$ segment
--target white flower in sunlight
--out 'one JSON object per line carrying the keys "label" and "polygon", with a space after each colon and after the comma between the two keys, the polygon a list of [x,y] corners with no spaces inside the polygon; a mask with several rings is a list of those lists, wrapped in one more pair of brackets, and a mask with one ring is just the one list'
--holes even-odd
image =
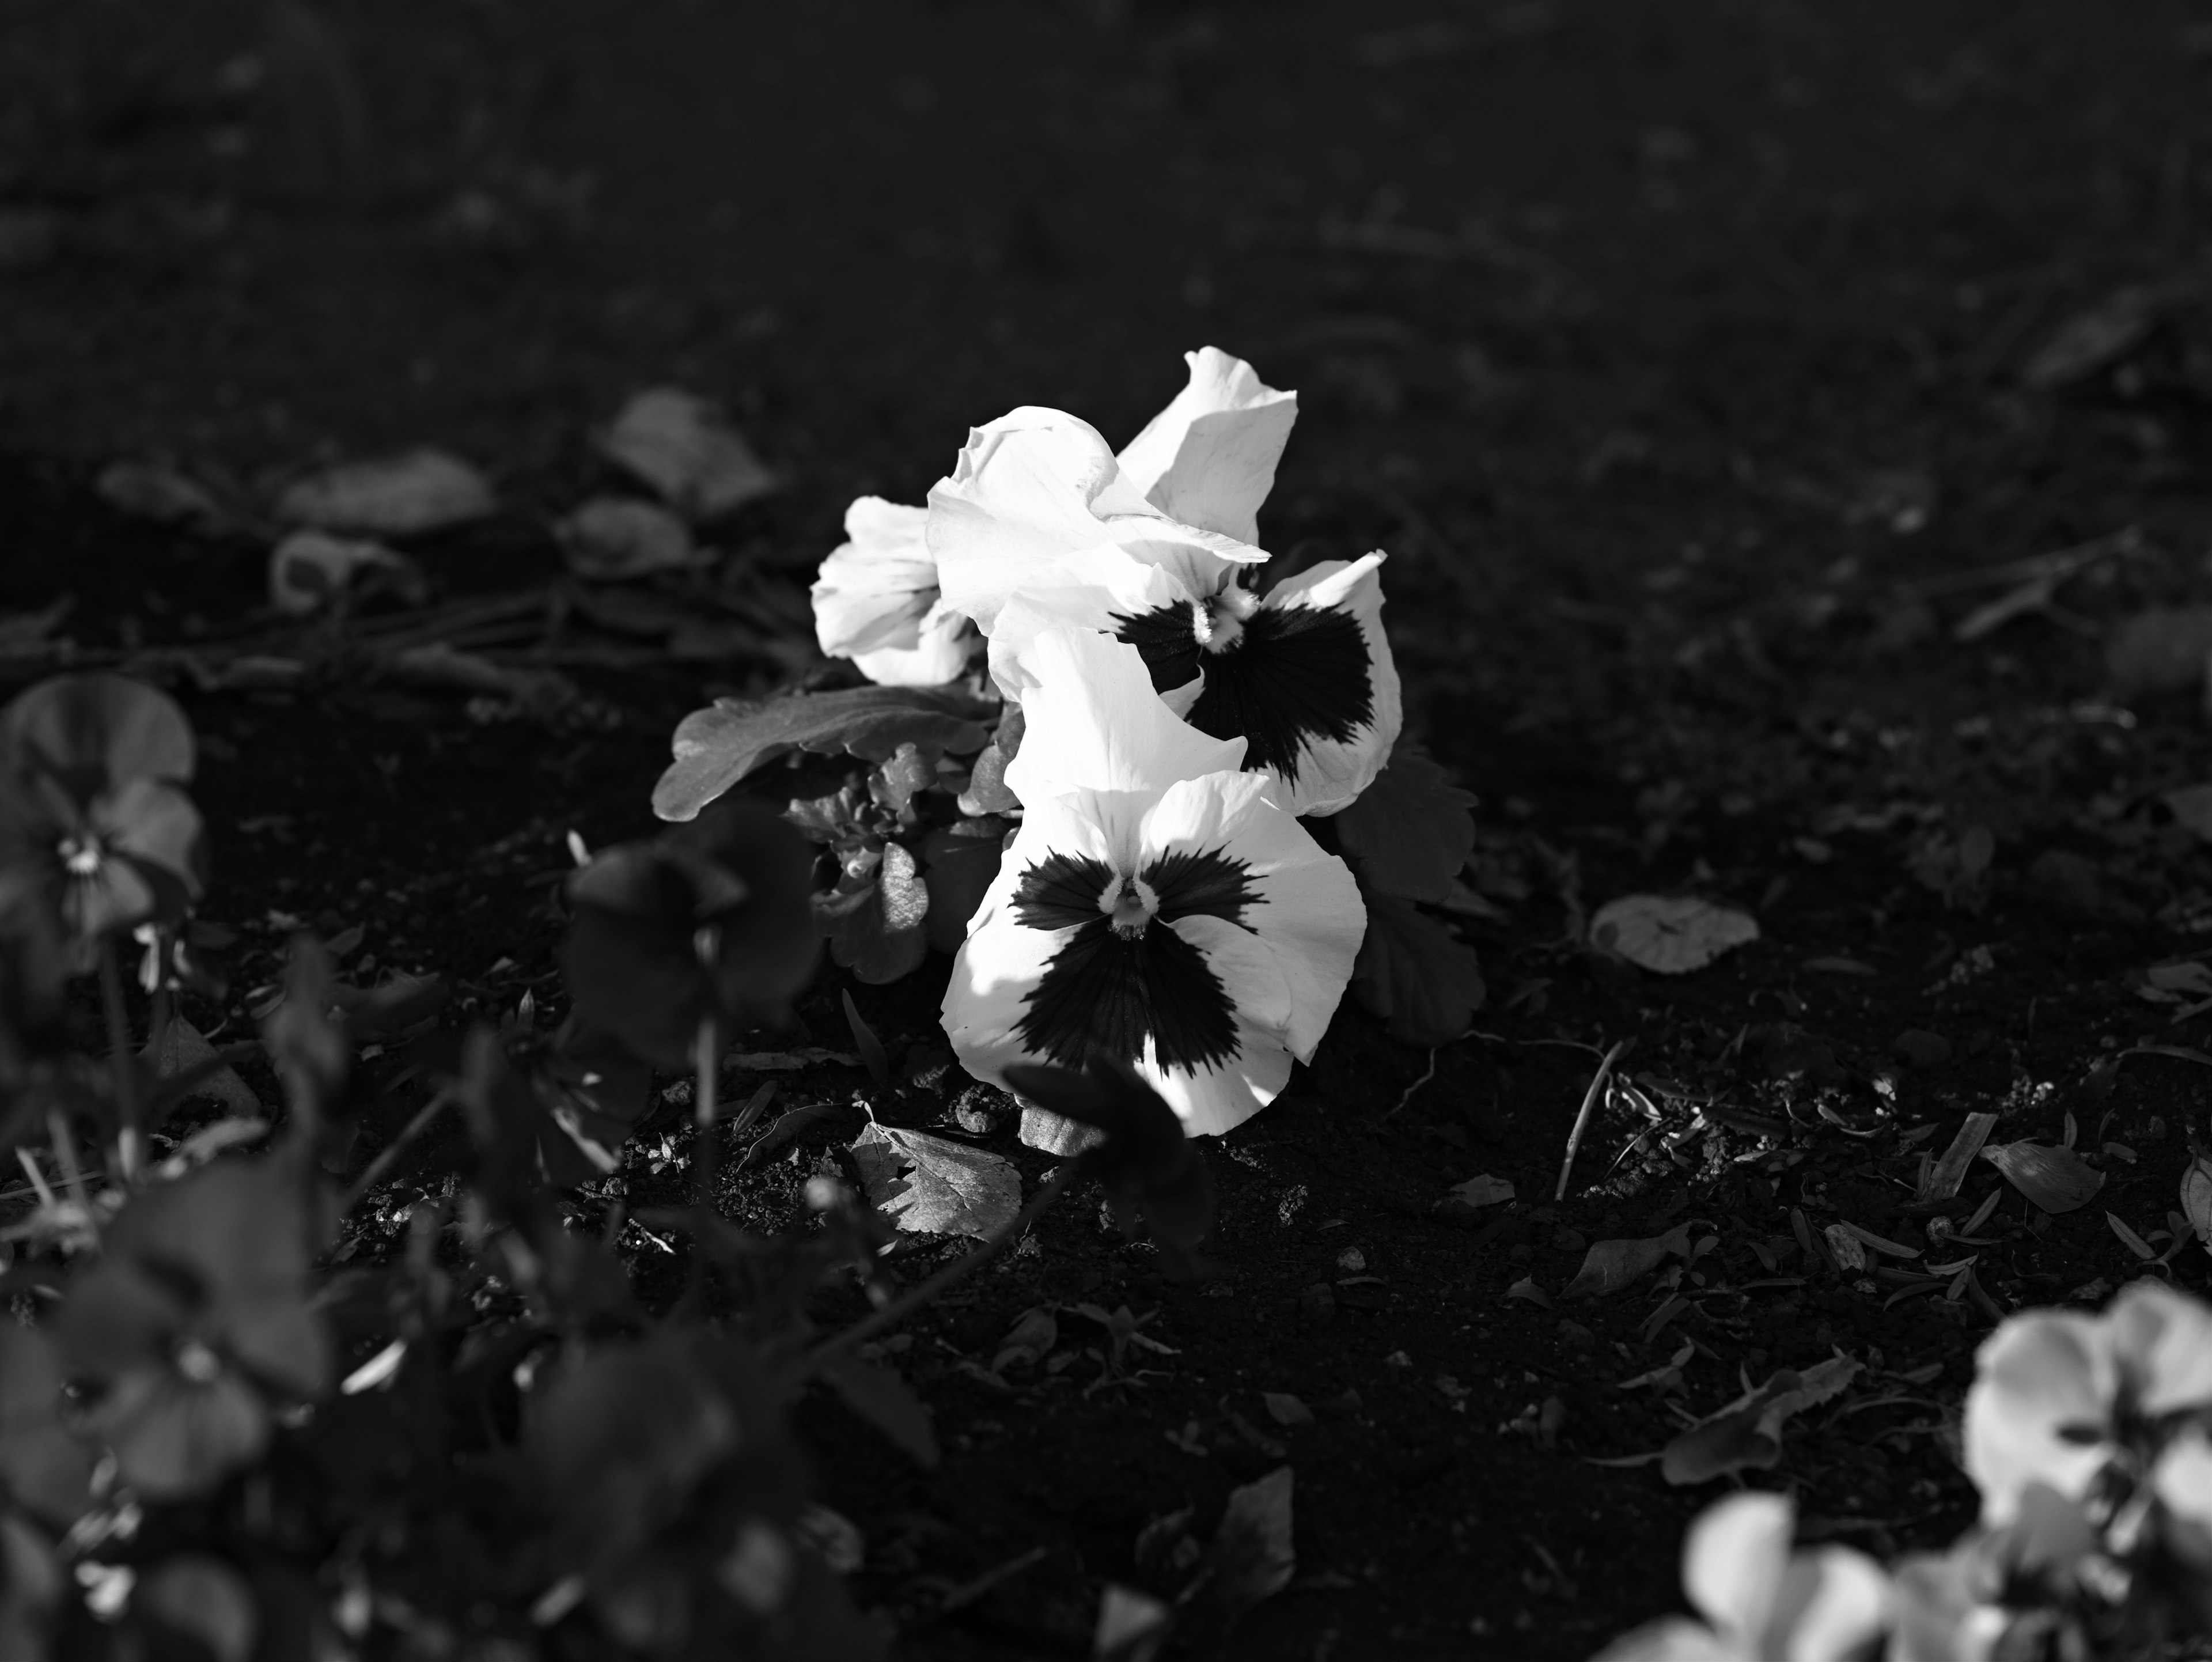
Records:
{"label": "white flower in sunlight", "polygon": [[937,572],[923,537],[928,510],[865,496],[853,502],[844,518],[848,540],[825,558],[811,592],[818,642],[825,655],[849,657],[869,679],[883,685],[936,685],[959,676],[972,649],[966,618],[940,600]]}
{"label": "white flower in sunlight", "polygon": [[1273,1099],[1288,1081],[1292,1058],[1310,1060],[1345,989],[1365,927],[1364,910],[1348,868],[1321,848],[1273,795],[1274,781],[1242,770],[1243,740],[1211,739],[1179,720],[1157,698],[1139,653],[1100,634],[1061,629],[1036,636],[1026,655],[1025,733],[1006,781],[1024,806],[1024,819],[961,947],[944,1004],[944,1024],[962,1063],[978,1078],[999,1082],[1007,1064],[1030,1061],[1079,1068],[1103,1054],[1127,1059],[1163,1093],[1194,1135],[1225,1132]]}
{"label": "white flower in sunlight", "polygon": [[1844,1662],[1866,1655],[1889,1626],[1892,1591],[1880,1566],[1849,1548],[1827,1547],[1792,1553],[1793,1505],[1784,1495],[1753,1492],[1731,1496],[1710,1507],[1692,1524],[1683,1549],[1683,1582],[1689,1601],[1706,1620],[1666,1618],[1626,1635],[1604,1650],[1598,1662]]}
{"label": "white flower in sunlight", "polygon": [[2145,1279],[2124,1289],[2100,1315],[2065,1310],[2036,1310],[2010,1317],[1981,1345],[1964,1413],[1965,1464],[1982,1493],[1984,1524],[1996,1528],[2013,1521],[2027,1486],[2039,1482],[2072,1501],[2084,1499],[2108,1464],[2146,1423],[2180,1411],[2212,1409],[2212,1310],[2160,1282]]}
{"label": "white flower in sunlight", "polygon": [[1205,733],[1248,740],[1247,767],[1279,775],[1294,813],[1324,815],[1347,806],[1385,765],[1401,726],[1400,686],[1381,621],[1380,554],[1314,567],[1259,597],[1242,579],[1266,554],[1253,545],[1257,514],[1295,415],[1295,396],[1265,387],[1249,366],[1212,348],[1189,355],[1189,383],[1117,459],[1093,428],[1063,412],[1027,407],[974,432],[952,475],[931,491],[927,538],[947,603],[973,617],[992,642],[991,667],[1002,691],[1018,699],[1026,691],[1018,666],[1029,640],[1060,624],[1101,630],[1139,648],[1160,694]]}
{"label": "white flower in sunlight", "polygon": [[1278,775],[1285,787],[1278,799],[1299,815],[1334,813],[1353,801],[1386,764],[1401,726],[1401,687],[1382,621],[1381,553],[1316,564],[1258,597],[1224,575],[1216,588],[1200,587],[1195,563],[1153,544],[1090,550],[1064,557],[1002,607],[989,641],[990,667],[1003,692],[1019,699],[1027,692],[1021,664],[1026,644],[1045,628],[1073,626],[1103,631],[1138,648],[1159,695],[1196,728],[1216,737],[1247,740],[1246,768]]}
{"label": "white flower in sunlight", "polygon": [[1276,466],[1296,418],[1296,393],[1266,387],[1249,364],[1210,346],[1185,355],[1189,374],[1187,386],[1119,454],[1121,474],[1144,499],[1177,521],[1249,543],[1258,542],[1256,515],[1273,483]]}

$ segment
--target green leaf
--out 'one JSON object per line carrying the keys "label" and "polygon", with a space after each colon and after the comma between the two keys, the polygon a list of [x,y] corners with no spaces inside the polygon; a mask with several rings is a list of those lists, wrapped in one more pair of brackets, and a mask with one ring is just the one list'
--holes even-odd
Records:
{"label": "green leaf", "polygon": [[934,1469],[939,1462],[939,1451],[930,1410],[896,1373],[849,1358],[836,1362],[826,1373],[826,1379],[848,1407],[925,1469]]}
{"label": "green leaf", "polygon": [[1487,989],[1475,951],[1407,900],[1386,894],[1368,894],[1368,928],[1354,970],[1352,989],[1363,1007],[1387,1020],[1389,1036],[1403,1043],[1424,1046],[1446,1044],[1464,1035]]}
{"label": "green leaf", "polygon": [[1478,799],[1452,783],[1442,767],[1425,753],[1401,744],[1394,750],[1388,765],[1353,803],[1333,817],[1343,852],[1358,870],[1364,889],[1407,899],[1434,901],[1444,897],[1474,847],[1474,828],[1469,812]]}
{"label": "green leaf", "polygon": [[1001,1156],[926,1134],[871,1123],[851,1147],[868,1200],[904,1233],[985,1237],[1015,1215],[1021,1205],[1020,1178],[1013,1166]]}
{"label": "green leaf", "polygon": [[797,749],[829,755],[843,752],[876,764],[889,760],[904,743],[960,755],[981,751],[990,735],[981,723],[993,706],[958,689],[870,686],[827,693],[792,693],[757,702],[726,697],[682,719],[672,739],[673,760],[654,788],[652,807],[663,819],[686,820],[760,766]]}

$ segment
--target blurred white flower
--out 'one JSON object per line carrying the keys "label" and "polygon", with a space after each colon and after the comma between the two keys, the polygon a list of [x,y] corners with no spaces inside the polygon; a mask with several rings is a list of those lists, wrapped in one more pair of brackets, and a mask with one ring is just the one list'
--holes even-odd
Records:
{"label": "blurred white flower", "polygon": [[1856,1662],[1889,1627],[1892,1593],[1886,1574],[1872,1560],[1848,1548],[1827,1547],[1792,1553],[1793,1505],[1784,1495],[1754,1492],[1735,1495],[1710,1507],[1692,1525],[1683,1549],[1683,1581],[1686,1596],[1705,1621],[1674,1617],[1656,1622],[1622,1637],[1605,1650],[1597,1662]]}
{"label": "blurred white flower", "polygon": [[966,618],[939,598],[937,571],[924,539],[927,510],[864,496],[850,504],[844,522],[848,540],[825,558],[811,592],[818,642],[825,655],[849,657],[869,679],[883,685],[937,685],[959,676],[973,647]]}
{"label": "blurred white flower", "polygon": [[1035,1062],[1079,1068],[1103,1054],[1128,1060],[1163,1093],[1194,1135],[1225,1132],[1273,1099],[1288,1081],[1292,1058],[1310,1059],[1340,999],[1365,928],[1364,909],[1347,867],[1322,849],[1275,797],[1271,778],[1240,770],[1243,740],[1211,739],[1178,719],[1158,699],[1137,650],[1092,631],[1057,630],[1036,636],[1024,661],[1030,685],[1022,747],[1006,773],[1025,816],[957,959],[943,1015],[957,1057],[976,1077],[998,1082],[1008,1063]]}
{"label": "blurred white flower", "polygon": [[1984,1524],[1996,1528],[2013,1521],[2027,1487],[2039,1482],[2073,1501],[2085,1498],[2101,1473],[2147,1422],[2189,1409],[2212,1409],[2212,1309],[2157,1281],[2145,1280],[2123,1289],[2101,1314],[2041,1309],[2009,1317],[1982,1345],[1977,1355],[1977,1379],[1966,1400],[1963,1434],[1966,1467],[1982,1492]]}

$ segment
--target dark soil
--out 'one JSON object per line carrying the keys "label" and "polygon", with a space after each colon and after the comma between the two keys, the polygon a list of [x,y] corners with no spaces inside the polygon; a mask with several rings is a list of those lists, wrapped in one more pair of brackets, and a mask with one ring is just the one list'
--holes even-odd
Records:
{"label": "dark soil", "polygon": [[[1284,1099],[1217,1148],[1219,1281],[1172,1284],[1078,1199],[894,1343],[948,1446],[932,1475],[825,1403],[805,1415],[830,1502],[866,1537],[861,1597],[896,1617],[911,1657],[1084,1655],[1102,1580],[1138,1580],[1138,1531],[1288,1460],[1297,1472],[1298,1581],[1193,1655],[1579,1657],[1674,1602],[1682,1526],[1716,1493],[1622,1465],[1779,1367],[1856,1357],[1860,1385],[1790,1425],[1769,1482],[1797,1493],[1805,1533],[1887,1552],[1947,1543],[1972,1514],[1947,1430],[1995,1311],[2098,1296],[2140,1269],[2111,1224],[2163,1230],[2202,1116],[2210,1017],[2145,997],[2144,969],[2205,951],[2212,861],[2160,794],[2212,777],[2197,694],[2117,696],[2098,637],[2142,606],[2212,597],[2212,326],[2202,287],[2212,241],[2212,11],[2181,3],[1300,3],[427,4],[333,5],[355,51],[368,142],[353,164],[325,107],[252,89],[257,8],[12,3],[0,59],[0,612],[76,595],[65,630],[93,661],[258,626],[262,550],[125,521],[89,492],[101,462],[164,454],[209,477],[257,483],[323,456],[434,441],[489,466],[514,515],[421,551],[441,600],[544,587],[559,563],[538,521],[594,483],[586,435],[630,389],[671,379],[725,399],[792,485],[722,537],[793,604],[858,491],[918,502],[970,425],[1024,402],[1070,407],[1122,438],[1181,383],[1177,352],[1212,341],[1301,393],[1302,417],[1263,528],[1271,547],[1346,556],[1381,545],[1411,725],[1480,792],[1489,1003],[1476,1034],[1431,1053],[1397,1046],[1349,1008]],[[713,692],[779,680],[773,656],[686,664],[572,661],[592,720],[478,724],[455,697],[335,673],[300,692],[192,694],[238,1001],[201,1025],[237,1034],[291,927],[366,932],[349,967],[445,971],[478,1015],[553,996],[566,845],[641,835],[674,720]],[[1834,1221],[1931,1249],[1917,1173],[1972,1110],[2001,1114],[1995,1140],[2075,1138],[2106,1179],[2088,1205],[2053,1218],[2005,1190],[1967,1298],[1838,1269],[1817,1239]],[[1579,944],[1587,910],[1634,892],[1691,892],[1754,911],[1764,938],[1694,976],[1652,977]],[[1718,1239],[1657,1331],[1667,1289],[1561,1301],[1587,1243],[1686,1224]],[[1928,581],[2132,527],[2141,538],[2018,618],[1962,643],[1953,629],[2003,588]],[[893,1111],[937,1124],[962,1083],[930,1068],[944,962],[859,1004],[919,1074]],[[1622,1154],[1644,1120],[1601,1114],[1553,1205],[1566,1133],[1605,1049],[1632,1037],[1620,1065],[1682,1129],[1698,1099],[1717,1129]],[[2080,377],[2022,374],[2062,323],[2126,285],[2184,283]],[[858,1108],[730,1184],[732,1217],[780,1227]],[[1058,1309],[1063,1365],[987,1372],[1009,1326],[1033,1306]],[[1519,1199],[1459,1221],[1434,1209],[1448,1186],[1482,1172],[1510,1179]],[[1121,1369],[1080,1303],[1152,1316]],[[850,1100],[858,1069],[782,1075],[785,1103]],[[845,1043],[830,973],[803,1008],[817,1043]],[[1974,826],[1995,839],[1984,877],[1943,862]],[[2000,1179],[1980,1163],[1945,1215],[1960,1224]],[[1676,1389],[1623,1388],[1692,1345]],[[1296,1394],[1314,1422],[1278,1425],[1260,1393]],[[2191,1246],[2170,1272],[2201,1292],[2209,1263]],[[651,1190],[654,1129],[629,1179]]]}

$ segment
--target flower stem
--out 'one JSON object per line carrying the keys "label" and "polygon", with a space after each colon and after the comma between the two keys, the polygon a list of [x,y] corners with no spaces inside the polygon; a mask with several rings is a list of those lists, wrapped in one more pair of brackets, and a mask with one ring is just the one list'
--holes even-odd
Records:
{"label": "flower stem", "polygon": [[880,1332],[897,1324],[986,1263],[1009,1241],[1016,1238],[1055,1202],[1073,1180],[1082,1162],[1079,1158],[1062,1163],[1017,1215],[982,1239],[976,1249],[906,1291],[881,1309],[823,1341],[807,1353],[800,1369],[800,1378],[811,1377]]}
{"label": "flower stem", "polygon": [[120,972],[112,937],[102,936],[100,945],[99,969],[106,1024],[111,1048],[111,1065],[119,1123],[117,1140],[118,1179],[130,1182],[137,1174],[143,1131],[141,1105]]}
{"label": "flower stem", "polygon": [[1615,1042],[1604,1056],[1583,1099],[1568,1140],[1555,1190],[1554,1203],[1565,1198],[1572,1166],[1594,1110],[1618,1059],[1633,1041],[1631,1038]]}
{"label": "flower stem", "polygon": [[438,1112],[454,1099],[451,1092],[441,1088],[419,1110],[391,1142],[380,1150],[357,1179],[349,1187],[338,1205],[337,1216],[349,1215],[386,1174],[402,1152],[428,1127]]}

